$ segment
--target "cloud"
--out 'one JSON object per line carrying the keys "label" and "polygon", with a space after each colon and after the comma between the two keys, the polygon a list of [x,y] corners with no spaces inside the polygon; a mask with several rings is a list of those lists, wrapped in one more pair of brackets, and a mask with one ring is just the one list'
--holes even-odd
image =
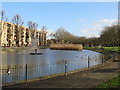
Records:
{"label": "cloud", "polygon": [[85,35],[87,38],[96,37],[100,37],[100,35],[99,34],[87,33],[89,34]]}
{"label": "cloud", "polygon": [[[111,26],[117,24],[117,19],[100,19],[102,20],[97,20],[97,21],[90,25],[90,28],[86,28],[88,27],[84,24],[85,25],[85,29],[84,27],[81,32],[84,36],[89,38],[92,37],[99,37],[100,36],[98,32],[99,32],[103,31],[105,26]],[[82,22],[85,20],[81,21],[83,20],[80,21]],[[96,32],[95,33],[95,31],[96,31]]]}
{"label": "cloud", "polygon": [[92,33],[92,30],[101,31],[103,29],[99,28],[83,28],[81,32],[83,33],[85,37],[89,38],[94,37],[100,37],[100,35],[96,33]]}
{"label": "cloud", "polygon": [[81,35],[88,38],[96,37],[100,37],[100,35],[98,34],[88,33],[84,35]]}
{"label": "cloud", "polygon": [[87,36],[88,38],[95,37],[100,37],[100,35],[96,34],[88,34]]}
{"label": "cloud", "polygon": [[102,25],[100,24],[93,24],[93,26],[98,27],[102,27]]}
{"label": "cloud", "polygon": [[83,27],[86,27],[88,25],[84,24],[83,23]]}
{"label": "cloud", "polygon": [[81,32],[84,33],[88,33],[88,31],[93,31],[91,30],[98,31],[102,31],[104,29],[102,28],[98,28],[94,27],[92,28],[83,28]]}
{"label": "cloud", "polygon": [[101,28],[91,28],[91,30],[100,31],[104,30]]}
{"label": "cloud", "polygon": [[82,28],[84,29],[80,32],[84,33],[88,33],[89,28]]}
{"label": "cloud", "polygon": [[84,31],[80,31],[83,33],[87,33],[89,31],[82,30]]}
{"label": "cloud", "polygon": [[106,24],[112,24],[117,22],[117,19],[101,19],[103,20],[98,20],[97,23]]}
{"label": "cloud", "polygon": [[92,27],[91,30],[100,31],[102,31],[103,30],[105,26],[111,26],[117,24],[117,19],[104,19],[96,21],[93,25],[93,29]]}
{"label": "cloud", "polygon": [[87,20],[81,20],[83,19],[79,20],[79,22],[84,23],[82,22],[87,22]]}

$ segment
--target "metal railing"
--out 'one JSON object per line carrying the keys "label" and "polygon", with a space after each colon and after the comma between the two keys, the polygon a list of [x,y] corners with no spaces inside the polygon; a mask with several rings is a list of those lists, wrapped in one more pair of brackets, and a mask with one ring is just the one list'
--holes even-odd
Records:
{"label": "metal railing", "polygon": [[31,80],[39,78],[43,78],[43,77],[51,75],[58,74],[63,73],[61,74],[67,75],[67,72],[77,70],[77,69],[88,68],[88,70],[90,66],[93,66],[99,64],[104,64],[104,62],[105,62],[103,58],[102,57],[102,62],[100,57],[92,58],[91,59],[88,55],[86,62],[84,59],[82,61],[81,57],[79,60],[68,61],[70,60],[61,60],[61,61],[54,64],[50,64],[38,65],[27,65],[29,64],[21,65],[8,65],[0,66],[0,75],[1,73],[0,77],[1,75],[0,79],[2,79],[2,86],[6,86],[14,84],[25,83],[27,84],[28,81]]}

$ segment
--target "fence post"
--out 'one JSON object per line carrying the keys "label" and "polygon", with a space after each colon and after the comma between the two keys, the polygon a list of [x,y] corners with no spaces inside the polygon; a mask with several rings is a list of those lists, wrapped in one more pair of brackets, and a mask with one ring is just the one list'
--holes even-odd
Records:
{"label": "fence post", "polygon": [[88,56],[88,70],[90,66],[89,63],[90,65],[89,59],[90,61],[90,56]]}
{"label": "fence post", "polygon": [[25,68],[25,81],[27,87],[27,68],[28,70],[27,65],[26,63]]}
{"label": "fence post", "polygon": [[104,58],[103,56],[102,59],[102,66],[104,66],[104,60],[103,62]]}
{"label": "fence post", "polygon": [[114,58],[112,59],[116,60],[116,55],[114,53]]}
{"label": "fence post", "polygon": [[67,62],[65,60],[65,76],[67,76]]}

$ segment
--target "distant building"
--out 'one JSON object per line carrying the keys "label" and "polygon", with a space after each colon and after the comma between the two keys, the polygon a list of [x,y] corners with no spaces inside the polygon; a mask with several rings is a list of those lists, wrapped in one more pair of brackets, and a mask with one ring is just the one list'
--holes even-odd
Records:
{"label": "distant building", "polygon": [[[13,24],[13,23],[6,22],[4,21],[0,21],[0,28],[1,26],[0,30],[2,30],[1,41],[1,46],[31,46],[32,44],[31,30],[29,28]],[[37,45],[42,46],[47,44],[46,39],[46,32],[44,32],[36,30],[36,33]]]}

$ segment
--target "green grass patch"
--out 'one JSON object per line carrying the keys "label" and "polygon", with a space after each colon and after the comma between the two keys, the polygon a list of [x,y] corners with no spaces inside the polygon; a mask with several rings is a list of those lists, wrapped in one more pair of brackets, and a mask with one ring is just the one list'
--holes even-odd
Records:
{"label": "green grass patch", "polygon": [[97,88],[116,88],[120,87],[120,76],[114,78],[113,79],[106,82],[98,86]]}
{"label": "green grass patch", "polygon": [[120,52],[120,47],[102,47],[107,51],[113,51]]}
{"label": "green grass patch", "polygon": [[[104,51],[109,51],[107,52],[111,51],[120,52],[120,47],[102,47],[103,52]],[[96,51],[101,49],[101,47],[84,47],[84,49],[95,50]]]}

